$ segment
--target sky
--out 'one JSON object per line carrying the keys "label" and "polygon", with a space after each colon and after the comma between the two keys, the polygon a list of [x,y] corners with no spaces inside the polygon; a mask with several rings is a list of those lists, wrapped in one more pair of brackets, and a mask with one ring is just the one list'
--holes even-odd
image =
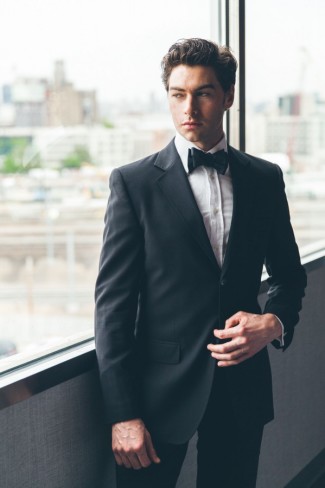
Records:
{"label": "sky", "polygon": [[[48,78],[52,77],[54,61],[61,58],[65,61],[67,77],[79,89],[96,89],[101,102],[122,99],[147,98],[151,92],[163,97],[164,92],[160,79],[160,60],[173,42],[181,37],[204,37],[216,40],[212,33],[216,26],[211,15],[212,7],[216,8],[217,0],[100,0],[1,0],[0,21],[0,85],[10,82],[18,76],[36,76]],[[294,91],[323,91],[325,84],[324,54],[325,34],[323,23],[325,16],[325,2],[321,0],[246,0],[247,16],[247,93],[249,100],[257,103],[278,94]]]}
{"label": "sky", "polygon": [[124,95],[131,98],[144,92],[148,94],[151,90],[164,92],[160,80],[160,60],[173,42],[182,37],[207,37],[210,31],[209,10],[209,0],[201,0],[196,6],[194,0],[165,0],[161,2],[149,0],[1,0],[0,41],[0,82],[12,79],[14,75],[33,74],[46,77],[52,74],[54,60],[65,59],[68,78],[81,88],[97,88],[102,99],[113,99]]}
{"label": "sky", "polygon": [[246,0],[246,51],[248,98],[256,102],[265,98],[269,98],[273,93],[282,94],[293,92],[318,92],[324,95],[325,79],[325,31],[324,27],[325,11],[325,2],[321,0]]}

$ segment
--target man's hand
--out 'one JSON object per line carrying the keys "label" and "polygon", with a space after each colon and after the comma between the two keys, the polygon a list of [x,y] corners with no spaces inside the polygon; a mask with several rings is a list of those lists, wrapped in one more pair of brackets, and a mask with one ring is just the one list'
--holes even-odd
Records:
{"label": "man's hand", "polygon": [[144,467],[148,467],[152,462],[156,463],[160,463],[160,460],[157,455],[152,443],[151,437],[144,424],[140,418],[113,424],[112,429],[112,448],[117,464],[129,468],[140,469]]}
{"label": "man's hand", "polygon": [[206,347],[211,351],[211,356],[218,360],[218,366],[223,367],[236,365],[251,357],[265,347],[268,343],[281,336],[282,332],[282,328],[280,323],[276,316],[272,314],[264,314],[260,315],[248,313],[240,311],[228,319],[225,324],[225,329],[221,330],[218,329],[214,330],[214,335],[220,339],[227,339],[230,341],[222,344],[210,344]]}

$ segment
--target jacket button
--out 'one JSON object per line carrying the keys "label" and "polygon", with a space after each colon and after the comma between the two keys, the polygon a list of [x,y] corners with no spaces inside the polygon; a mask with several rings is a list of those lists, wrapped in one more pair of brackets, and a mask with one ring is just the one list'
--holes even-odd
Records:
{"label": "jacket button", "polygon": [[225,286],[226,282],[226,280],[221,280],[220,283],[221,286]]}

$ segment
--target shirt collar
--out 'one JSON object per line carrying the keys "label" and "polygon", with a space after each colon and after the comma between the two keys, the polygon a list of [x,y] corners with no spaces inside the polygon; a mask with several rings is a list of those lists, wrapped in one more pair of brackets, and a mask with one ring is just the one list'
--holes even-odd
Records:
{"label": "shirt collar", "polygon": [[[188,174],[188,164],[187,166],[188,158],[188,149],[194,147],[200,150],[196,145],[186,139],[177,132],[174,141],[176,149],[179,155],[185,170]],[[220,150],[223,150],[227,152],[227,141],[225,133],[221,140],[213,147],[207,152],[212,154]],[[229,168],[228,168],[226,173],[228,172]]]}

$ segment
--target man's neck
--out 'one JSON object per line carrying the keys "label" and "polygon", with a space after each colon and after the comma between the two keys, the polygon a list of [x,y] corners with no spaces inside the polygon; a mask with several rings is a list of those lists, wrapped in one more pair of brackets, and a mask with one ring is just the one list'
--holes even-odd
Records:
{"label": "man's neck", "polygon": [[227,142],[225,134],[223,133],[219,140],[208,149],[203,149],[194,143],[185,138],[180,134],[177,132],[175,137],[175,141],[176,147],[182,148],[187,150],[188,149],[194,147],[202,151],[207,152],[215,152],[218,150],[227,150]]}

